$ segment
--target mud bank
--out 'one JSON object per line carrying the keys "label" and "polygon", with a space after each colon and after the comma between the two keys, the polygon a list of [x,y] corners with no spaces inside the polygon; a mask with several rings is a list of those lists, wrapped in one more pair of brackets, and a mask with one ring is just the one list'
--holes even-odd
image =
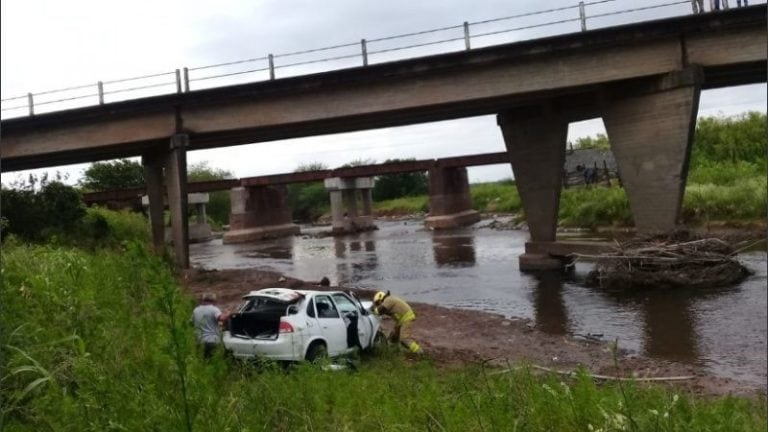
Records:
{"label": "mud bank", "polygon": [[[528,319],[508,319],[500,315],[476,311],[448,308],[422,303],[412,303],[418,317],[413,334],[424,348],[427,357],[442,367],[452,367],[474,362],[486,362],[497,367],[506,367],[523,361],[557,370],[570,371],[582,366],[594,374],[618,376],[654,377],[693,376],[692,379],[671,384],[683,390],[704,395],[723,395],[727,394],[754,395],[767,393],[765,384],[747,382],[715,377],[700,367],[655,359],[631,356],[619,349],[616,363],[610,342],[569,336],[554,336],[538,330]],[[219,306],[224,310],[232,310],[239,305],[242,295],[252,290],[268,287],[284,287],[298,289],[320,289],[316,282],[301,281],[275,272],[256,269],[222,270],[207,271],[193,269],[184,275],[182,283],[195,296],[211,291],[217,295]],[[370,298],[374,292],[366,290],[355,290],[361,298]],[[391,326],[391,322],[385,322],[385,327]]]}

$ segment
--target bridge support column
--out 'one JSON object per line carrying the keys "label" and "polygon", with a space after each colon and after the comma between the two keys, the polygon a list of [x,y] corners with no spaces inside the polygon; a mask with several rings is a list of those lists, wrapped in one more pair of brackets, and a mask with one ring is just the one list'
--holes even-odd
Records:
{"label": "bridge support column", "polygon": [[430,193],[429,210],[429,215],[425,220],[425,225],[431,229],[450,229],[473,224],[481,220],[478,212],[472,209],[472,204],[466,167],[434,167],[429,170],[429,189]]}
{"label": "bridge support column", "polygon": [[[343,234],[374,230],[376,229],[373,221],[371,191],[374,181],[369,177],[356,178],[352,179],[336,177],[325,179],[325,187],[330,192],[332,220],[332,234]],[[361,202],[362,211],[358,214],[358,198]]]}
{"label": "bridge support column", "polygon": [[163,169],[164,162],[160,156],[156,154],[147,154],[142,157],[142,163],[144,167],[144,176],[148,198],[150,227],[151,226],[153,246],[156,254],[161,255],[165,249],[164,216]]}
{"label": "bridge support column", "polygon": [[223,243],[240,243],[254,241],[263,239],[289,236],[301,233],[299,226],[292,222],[292,212],[287,203],[287,189],[285,185],[270,186],[238,187],[231,189],[231,199],[230,230],[223,236]]}
{"label": "bridge support column", "polygon": [[[497,119],[503,135],[511,163],[517,188],[521,199],[529,229],[531,242],[555,242],[565,149],[567,139],[568,123],[563,117],[530,106],[528,109],[500,114]],[[519,257],[520,269],[524,271],[560,269],[564,264],[559,260],[547,254],[533,253],[527,251]]]}
{"label": "bridge support column", "polygon": [[168,202],[171,215],[171,224],[176,264],[183,269],[189,268],[188,220],[187,209],[187,175],[186,152],[189,142],[189,137],[185,134],[178,134],[171,137],[170,148],[166,158],[166,183]]}
{"label": "bridge support column", "polygon": [[614,99],[606,109],[603,118],[624,187],[628,197],[637,231],[641,233],[669,232],[675,229],[679,215],[686,182],[692,140],[698,108],[700,90],[698,69],[691,69],[663,78],[659,84],[659,92],[637,95]]}

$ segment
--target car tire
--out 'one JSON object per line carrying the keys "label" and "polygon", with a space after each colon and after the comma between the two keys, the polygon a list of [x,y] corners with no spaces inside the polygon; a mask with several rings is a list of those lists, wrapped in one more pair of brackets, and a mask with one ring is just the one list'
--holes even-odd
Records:
{"label": "car tire", "polygon": [[382,349],[388,345],[388,340],[385,334],[380,330],[378,330],[375,335],[369,350],[373,351]]}
{"label": "car tire", "polygon": [[328,358],[328,353],[326,345],[322,342],[315,342],[307,349],[306,359],[307,361],[315,363],[322,361]]}

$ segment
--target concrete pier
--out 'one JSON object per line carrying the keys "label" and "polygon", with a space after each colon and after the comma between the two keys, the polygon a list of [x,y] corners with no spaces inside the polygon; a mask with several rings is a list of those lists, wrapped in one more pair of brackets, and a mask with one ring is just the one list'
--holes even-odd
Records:
{"label": "concrete pier", "polygon": [[324,180],[324,184],[330,195],[332,218],[332,234],[343,234],[375,230],[373,219],[371,191],[373,187],[373,181],[371,177],[349,178],[333,177]]}
{"label": "concrete pier", "polygon": [[472,208],[472,204],[466,167],[434,167],[429,170],[429,215],[425,220],[425,224],[428,228],[437,230],[450,229],[473,224],[480,220],[480,214]]}
{"label": "concrete pier", "polygon": [[669,232],[675,229],[678,221],[687,177],[689,158],[697,113],[700,92],[701,72],[693,68],[660,78],[656,90],[649,93],[616,98],[605,111],[603,119],[630,204],[635,224],[639,233]]}
{"label": "concrete pier", "polygon": [[230,229],[223,237],[223,243],[240,243],[254,241],[263,239],[289,236],[299,234],[300,227],[292,222],[292,213],[287,203],[287,189],[285,185],[276,185],[274,186],[237,187],[231,190],[231,200]]}
{"label": "concrete pier", "polygon": [[[510,159],[517,187],[525,213],[530,232],[531,242],[555,242],[563,168],[568,127],[568,123],[564,118],[547,111],[546,107],[528,107],[498,115],[498,123],[501,128]],[[563,260],[547,254],[526,251],[519,259],[520,269],[524,271],[531,270],[547,270],[563,268]]]}
{"label": "concrete pier", "polygon": [[[190,243],[197,243],[211,240],[213,237],[211,228],[207,221],[206,209],[206,205],[209,201],[209,194],[205,193],[189,193],[187,199],[188,206],[194,206],[196,213],[195,218],[188,224],[188,239]],[[169,227],[165,227],[164,234],[164,243],[172,243],[172,231]],[[142,206],[148,207],[152,201],[147,195],[141,198]],[[159,213],[162,219],[162,208],[168,206],[166,201]],[[152,219],[153,210],[150,208],[150,219]]]}

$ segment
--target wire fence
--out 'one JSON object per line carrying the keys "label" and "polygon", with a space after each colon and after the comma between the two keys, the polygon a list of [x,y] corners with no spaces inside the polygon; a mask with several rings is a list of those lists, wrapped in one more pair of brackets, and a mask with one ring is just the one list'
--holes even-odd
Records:
{"label": "wire fence", "polygon": [[571,5],[432,29],[329,46],[207,65],[177,69],[173,71],[93,83],[5,98],[0,101],[0,118],[9,118],[119,101],[266,80],[369,65],[435,54],[466,50],[559,34],[565,34],[603,27],[694,13],[706,13],[743,5],[741,0],[714,0],[708,0],[708,9],[702,0],[655,0],[638,7],[636,0],[591,0]]}

